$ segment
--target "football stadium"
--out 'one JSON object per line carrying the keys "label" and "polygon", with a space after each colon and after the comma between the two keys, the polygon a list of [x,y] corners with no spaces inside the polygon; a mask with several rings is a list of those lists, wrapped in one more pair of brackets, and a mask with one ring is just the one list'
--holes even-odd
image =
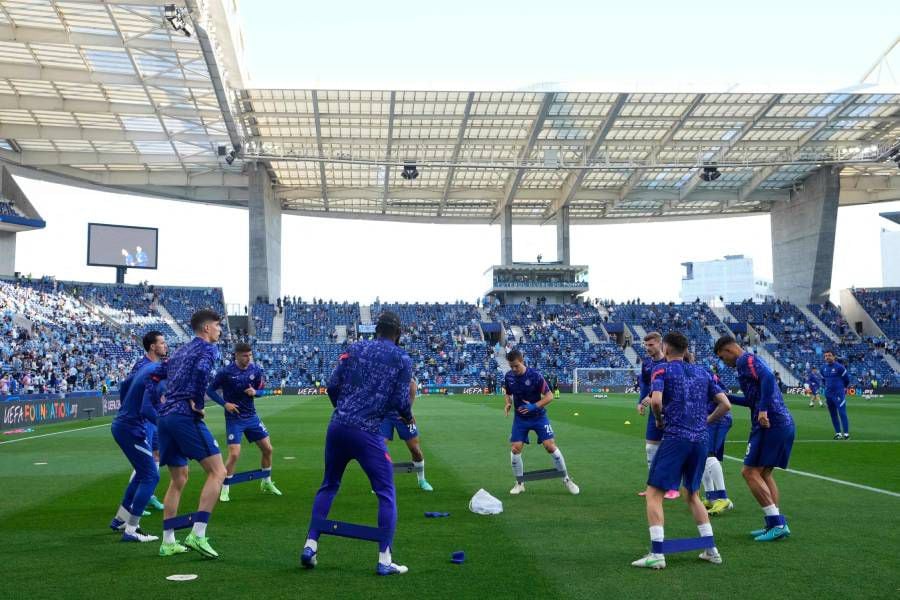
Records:
{"label": "football stadium", "polygon": [[0,0],[0,525],[4,598],[513,598],[683,597],[890,598],[900,594],[897,518],[900,501],[900,15],[896,4],[717,7],[703,3],[627,8],[580,2],[436,6],[341,1],[328,6],[270,0]]}

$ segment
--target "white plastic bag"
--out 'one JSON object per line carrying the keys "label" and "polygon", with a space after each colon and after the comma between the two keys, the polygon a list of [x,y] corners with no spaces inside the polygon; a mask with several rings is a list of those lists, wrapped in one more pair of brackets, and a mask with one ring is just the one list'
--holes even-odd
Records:
{"label": "white plastic bag", "polygon": [[503,512],[503,505],[501,501],[493,496],[482,488],[474,495],[470,501],[469,506],[470,511],[477,514],[490,515],[499,514]]}

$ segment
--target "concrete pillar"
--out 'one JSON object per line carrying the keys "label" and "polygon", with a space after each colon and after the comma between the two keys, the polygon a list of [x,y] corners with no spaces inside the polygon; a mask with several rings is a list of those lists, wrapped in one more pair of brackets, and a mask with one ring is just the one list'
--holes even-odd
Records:
{"label": "concrete pillar", "polygon": [[564,206],[558,212],[556,217],[557,221],[557,260],[564,265],[570,265],[570,229],[569,206]]}
{"label": "concrete pillar", "polygon": [[251,306],[259,296],[273,303],[281,293],[281,208],[275,196],[271,181],[266,170],[261,167],[250,172],[249,185],[249,299]]}
{"label": "concrete pillar", "polygon": [[15,272],[16,236],[16,232],[0,231],[0,275],[13,276]]}
{"label": "concrete pillar", "polygon": [[840,191],[840,167],[831,166],[821,168],[803,180],[801,191],[791,192],[789,200],[776,202],[771,209],[771,229],[775,296],[797,304],[820,303],[827,301],[830,294],[836,225]]}
{"label": "concrete pillar", "polygon": [[501,264],[507,266],[513,264],[512,243],[512,203],[505,206],[501,215]]}

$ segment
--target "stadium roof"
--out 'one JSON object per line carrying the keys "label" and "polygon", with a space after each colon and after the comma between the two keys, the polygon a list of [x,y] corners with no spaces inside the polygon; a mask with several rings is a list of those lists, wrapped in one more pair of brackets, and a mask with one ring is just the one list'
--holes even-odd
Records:
{"label": "stadium roof", "polygon": [[[114,190],[237,206],[247,205],[249,170],[261,164],[268,170],[284,212],[317,216],[435,222],[494,222],[509,204],[516,222],[544,222],[568,205],[572,222],[708,217],[768,211],[771,202],[788,197],[791,188],[822,164],[843,164],[841,203],[850,204],[900,199],[900,173],[888,157],[900,142],[900,94],[833,93],[829,94],[631,93],[247,89],[240,56],[243,44],[231,1],[197,0],[175,3],[190,10],[193,35],[185,38],[164,19],[164,2],[154,0],[48,1],[0,0],[0,160],[20,168],[15,173]],[[219,155],[218,147],[240,148],[232,165]],[[704,167],[717,166],[719,177],[705,182],[698,177]],[[405,165],[415,163],[417,178],[400,177]]]}

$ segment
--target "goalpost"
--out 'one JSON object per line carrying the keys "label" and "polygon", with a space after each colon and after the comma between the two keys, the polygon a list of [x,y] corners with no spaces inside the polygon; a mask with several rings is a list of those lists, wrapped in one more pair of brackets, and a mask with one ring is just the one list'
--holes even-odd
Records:
{"label": "goalpost", "polygon": [[627,388],[635,385],[636,377],[636,371],[631,368],[609,368],[605,367],[595,368],[585,368],[579,367],[573,371],[573,393],[588,393],[609,392],[611,388]]}

